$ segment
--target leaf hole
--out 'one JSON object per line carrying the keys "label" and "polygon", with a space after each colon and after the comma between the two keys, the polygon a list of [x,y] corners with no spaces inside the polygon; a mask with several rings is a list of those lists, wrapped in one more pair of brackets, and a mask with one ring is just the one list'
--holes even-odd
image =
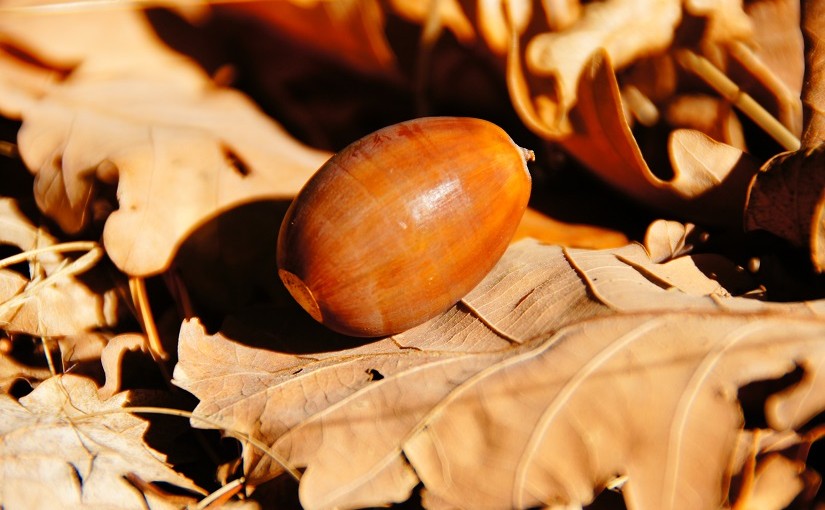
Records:
{"label": "leaf hole", "polygon": [[378,370],[371,368],[365,371],[370,377],[371,382],[372,381],[378,381],[384,379],[384,376]]}
{"label": "leaf hole", "polygon": [[745,421],[744,429],[759,429],[768,427],[765,411],[765,403],[768,397],[776,393],[798,384],[804,376],[804,370],[798,364],[793,370],[778,378],[753,382],[743,386],[739,389],[738,398],[742,408]]}
{"label": "leaf hole", "polygon": [[227,162],[241,177],[247,177],[250,173],[250,168],[242,158],[235,152],[231,149],[223,145],[222,149]]}

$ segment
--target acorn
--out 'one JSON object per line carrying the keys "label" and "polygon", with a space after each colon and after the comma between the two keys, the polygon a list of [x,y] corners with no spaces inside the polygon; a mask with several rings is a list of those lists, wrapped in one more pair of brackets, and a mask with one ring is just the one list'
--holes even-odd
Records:
{"label": "acorn", "polygon": [[532,181],[525,162],[533,160],[533,152],[517,146],[499,126],[481,119],[450,117],[417,118],[384,128],[356,141],[330,158],[308,181],[288,209],[279,233],[277,253],[279,276],[295,300],[317,321],[338,332],[353,336],[376,337],[394,334],[422,323],[451,308],[484,278],[504,253],[527,207]]}

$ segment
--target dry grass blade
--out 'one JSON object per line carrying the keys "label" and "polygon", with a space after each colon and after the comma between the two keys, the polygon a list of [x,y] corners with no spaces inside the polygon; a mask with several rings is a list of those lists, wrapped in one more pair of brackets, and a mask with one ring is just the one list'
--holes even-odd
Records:
{"label": "dry grass blade", "polygon": [[677,53],[677,59],[682,66],[698,75],[721,95],[737,107],[787,150],[797,150],[800,145],[799,140],[781,123],[749,95],[744,92],[731,80],[707,59],[689,50],[682,50]]}
{"label": "dry grass blade", "polygon": [[[73,261],[64,260],[56,271],[42,278],[37,277],[19,294],[0,304],[0,316],[4,316],[22,305],[36,295],[41,289],[45,288],[66,277],[77,275],[85,272],[97,263],[103,256],[103,249],[96,243],[80,243],[81,248],[73,247],[70,251],[75,251],[86,248],[88,251]],[[22,253],[13,257],[23,260],[35,259],[38,253],[60,251],[59,244],[58,249],[54,250],[50,247]]]}
{"label": "dry grass blade", "polygon": [[145,285],[145,279],[140,277],[131,277],[129,280],[129,288],[136,309],[137,317],[141,324],[148,340],[151,353],[154,359],[159,360],[165,360],[170,357],[163,347],[154,318]]}
{"label": "dry grass blade", "polygon": [[[15,255],[10,256],[0,260],[0,269],[8,267],[21,262],[35,260],[39,254],[46,253],[65,253],[81,251],[85,251],[90,252],[96,250],[100,250],[99,244],[92,241],[77,241],[53,245],[46,247],[28,250]],[[79,270],[75,273],[83,272],[83,270]]]}

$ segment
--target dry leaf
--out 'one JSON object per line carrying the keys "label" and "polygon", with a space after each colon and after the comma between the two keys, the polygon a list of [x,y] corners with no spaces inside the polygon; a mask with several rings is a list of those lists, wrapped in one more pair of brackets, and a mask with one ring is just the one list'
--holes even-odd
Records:
{"label": "dry leaf", "polygon": [[819,28],[825,19],[825,7],[817,2],[806,2],[803,6],[803,32],[805,44],[805,79],[801,94],[803,106],[804,122],[800,150],[780,154],[768,161],[754,178],[748,195],[745,214],[745,227],[750,230],[762,229],[773,233],[799,246],[808,248],[814,268],[819,272],[825,271],[825,174],[821,171],[825,152],[825,145],[822,140],[825,132],[825,71],[823,53],[825,49],[818,34]]}
{"label": "dry leaf", "polygon": [[[253,434],[296,467],[306,466],[299,491],[305,508],[360,507],[405,500],[420,479],[429,493],[455,507],[524,508],[551,503],[586,504],[617,475],[630,476],[623,490],[629,508],[715,508],[725,500],[721,489],[742,423],[736,399],[736,388],[755,380],[775,378],[793,369],[795,360],[814,364],[825,354],[818,339],[825,333],[824,304],[774,305],[720,295],[718,283],[708,295],[694,287],[704,277],[694,267],[652,264],[638,245],[610,251],[566,250],[523,242],[514,244],[488,278],[464,300],[475,312],[462,311],[462,305],[416,330],[350,351],[294,356],[245,346],[220,335],[206,336],[198,323],[188,323],[181,335],[175,382],[202,399],[195,413],[210,417],[230,430]],[[254,485],[284,471],[255,448],[245,448],[245,471]],[[802,386],[790,388],[781,400],[803,399],[811,410],[825,408],[825,401]],[[483,337],[463,331],[478,326],[510,341],[473,347],[467,340]],[[690,275],[691,285],[682,290],[678,275]]]}
{"label": "dry leaf", "polygon": [[[37,336],[54,336],[79,335],[96,329],[113,325],[117,320],[117,301],[113,291],[95,292],[75,278],[76,274],[85,272],[102,254],[92,251],[73,262],[57,252],[46,251],[31,256],[30,277],[9,269],[0,269],[0,320],[7,331],[22,332]],[[0,243],[14,246],[25,252],[54,246],[58,241],[46,231],[35,227],[20,211],[12,199],[0,197]]]}
{"label": "dry leaf", "polygon": [[665,220],[656,220],[649,225],[644,238],[644,246],[653,262],[664,262],[692,252],[695,246],[706,240],[707,234],[692,223],[683,224],[678,222]]}
{"label": "dry leaf", "polygon": [[144,335],[132,333],[119,335],[111,339],[102,350],[99,357],[101,365],[105,375],[105,384],[100,388],[99,392],[101,399],[109,399],[122,389],[121,384],[122,379],[121,366],[123,359],[127,352],[141,351],[145,354],[149,354],[149,345]]}
{"label": "dry leaf", "polygon": [[746,147],[745,139],[741,124],[730,103],[714,97],[702,95],[680,95],[669,102],[665,112],[665,118],[670,125],[676,128],[686,128],[700,131],[712,139],[745,151]]}
{"label": "dry leaf", "polygon": [[149,275],[166,269],[179,244],[200,223],[222,211],[251,201],[284,198],[294,194],[327,156],[302,147],[256,109],[248,99],[236,92],[211,87],[201,79],[183,83],[132,77],[100,81],[68,81],[24,113],[24,123],[19,135],[20,152],[27,165],[37,173],[35,189],[40,207],[70,232],[79,230],[88,220],[97,182],[117,183],[119,208],[108,217],[103,238],[109,256],[123,272],[132,275]]}
{"label": "dry leaf", "polygon": [[[644,203],[694,219],[713,224],[740,225],[741,211],[749,179],[755,174],[758,167],[757,162],[740,150],[712,140],[698,132],[689,130],[678,130],[671,133],[669,147],[674,176],[672,180],[665,180],[654,174],[648,166],[628,125],[622,109],[619,91],[610,61],[602,55],[596,55],[585,70],[579,85],[577,108],[571,112],[571,121],[574,127],[573,133],[560,142],[572,154],[606,182]],[[536,112],[522,111],[535,119]]]}
{"label": "dry leaf", "polygon": [[606,2],[588,3],[583,8],[581,17],[571,26],[562,32],[540,34],[532,39],[526,49],[526,61],[529,71],[535,75],[548,77],[558,84],[553,88],[558,91],[559,97],[542,97],[539,112],[545,124],[560,134],[569,132],[570,127],[566,119],[567,114],[576,102],[579,78],[595,53],[604,51],[616,66],[623,67],[641,56],[663,50],[671,44],[675,27],[681,17],[681,3],[676,1],[641,2],[634,0],[613,0]]}
{"label": "dry leaf", "polygon": [[184,489],[198,490],[190,481],[168,467],[164,462],[163,456],[146,445],[142,437],[149,423],[125,412],[116,412],[128,402],[129,394],[123,393],[104,401],[99,400],[96,386],[90,380],[77,376],[65,375],[50,378],[18,401],[7,395],[0,395],[3,419],[0,423],[0,433],[4,439],[0,443],[0,501],[8,510],[46,508],[175,508],[158,500],[148,502],[145,496],[126,480],[125,476],[132,473],[144,480],[168,483]]}
{"label": "dry leaf", "polygon": [[745,3],[744,8],[750,18],[753,25],[754,52],[786,87],[792,94],[794,101],[798,102],[798,94],[802,87],[802,79],[804,71],[804,46],[800,29],[800,2],[796,0],[758,0]]}
{"label": "dry leaf", "polygon": [[23,108],[37,100],[61,77],[61,73],[57,70],[33,63],[0,47],[0,114],[8,118],[20,118]]}
{"label": "dry leaf", "polygon": [[[140,13],[131,9],[78,11],[52,16],[23,9],[4,19],[3,30],[8,29],[10,45],[23,46],[43,61],[73,67],[66,79],[41,92],[42,97],[20,108],[23,124],[18,136],[20,156],[35,175],[35,196],[41,209],[69,233],[76,233],[89,223],[99,187],[117,185],[118,210],[109,215],[103,239],[108,254],[119,268],[130,275],[151,275],[167,268],[180,242],[202,222],[227,209],[252,201],[292,197],[328,155],[297,143],[240,92],[216,87],[201,69],[163,46]],[[105,33],[88,30],[87,26],[106,26]]]}
{"label": "dry leaf", "polygon": [[594,249],[616,247],[624,245],[629,241],[626,235],[618,231],[589,225],[565,223],[545,215],[529,206],[520,222],[512,242],[526,238],[532,238],[548,244],[555,244]]}
{"label": "dry leaf", "polygon": [[315,52],[320,53],[360,72],[375,75],[396,75],[395,57],[384,35],[384,15],[378,2],[374,0],[347,0],[332,2],[313,0],[274,3],[257,1],[225,4],[219,8],[250,16],[256,20],[266,22],[272,31],[297,42]]}
{"label": "dry leaf", "polygon": [[737,504],[737,508],[744,510],[768,510],[787,507],[805,486],[800,477],[800,473],[805,467],[779,454],[772,454],[766,456],[757,466],[752,489],[746,497],[744,504]]}

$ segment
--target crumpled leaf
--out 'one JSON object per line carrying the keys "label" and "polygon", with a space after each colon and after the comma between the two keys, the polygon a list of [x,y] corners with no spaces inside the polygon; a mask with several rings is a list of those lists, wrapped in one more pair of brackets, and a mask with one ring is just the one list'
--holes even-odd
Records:
{"label": "crumpled leaf", "polygon": [[[0,321],[6,330],[40,336],[55,336],[78,335],[100,328],[113,325],[117,320],[117,300],[113,291],[94,292],[76,278],[75,274],[83,272],[88,268],[81,258],[72,262],[59,253],[46,251],[31,257],[37,262],[30,265],[31,278],[10,269],[0,269]],[[0,244],[12,245],[24,251],[54,246],[58,241],[46,231],[35,227],[20,211],[13,199],[0,197]],[[99,259],[100,255],[90,252],[85,255],[90,263]]]}
{"label": "crumpled leaf", "polygon": [[198,224],[228,208],[258,200],[285,198],[295,194],[327,156],[305,148],[287,136],[275,123],[264,116],[241,93],[213,88],[201,80],[179,83],[134,77],[101,81],[69,81],[26,112],[19,137],[21,155],[28,166],[36,172],[35,193],[41,208],[70,232],[81,229],[89,219],[89,207],[95,193],[96,182],[117,183],[119,208],[108,217],[102,238],[108,254],[121,270],[130,275],[149,275],[166,269],[179,244]]}
{"label": "crumpled leaf", "polygon": [[[168,266],[179,244],[197,225],[224,210],[256,200],[281,199],[292,196],[329,155],[300,145],[241,93],[217,87],[201,69],[163,45],[140,12],[131,9],[81,10],[50,18],[22,8],[3,20],[1,28],[9,33],[9,45],[23,47],[42,61],[71,68],[65,79],[41,91],[38,98],[20,106],[23,125],[18,135],[19,153],[27,166],[35,175],[35,194],[39,207],[69,233],[76,233],[92,221],[93,205],[101,186],[117,186],[118,209],[108,217],[102,241],[113,262],[127,274],[144,276],[158,273]],[[106,26],[105,34],[81,27]]]}
{"label": "crumpled leaf", "polygon": [[819,273],[825,271],[825,181],[822,170],[825,147],[823,140],[825,126],[825,48],[819,35],[819,28],[825,19],[825,7],[819,2],[806,2],[803,6],[802,24],[805,46],[805,79],[801,94],[804,116],[804,122],[800,148],[796,151],[778,154],[766,163],[759,174],[755,175],[748,193],[745,215],[745,227],[750,230],[762,229],[773,233],[801,247],[807,247],[814,267]]}
{"label": "crumpled leaf", "polygon": [[692,252],[696,245],[705,241],[708,234],[692,223],[685,224],[673,221],[663,220],[656,220],[649,225],[644,238],[644,245],[652,262],[664,262]]}
{"label": "crumpled leaf", "polygon": [[[607,183],[644,203],[711,224],[741,225],[741,212],[749,180],[758,170],[758,163],[741,150],[713,140],[697,131],[682,129],[670,133],[668,149],[674,175],[672,179],[662,179],[650,169],[628,125],[622,109],[620,94],[610,59],[602,54],[596,54],[586,67],[579,83],[576,109],[571,112],[571,121],[574,127],[573,133],[561,140],[561,145]],[[516,96],[516,105],[534,128],[547,137],[553,136],[526,100],[519,101]],[[523,78],[517,68],[511,68],[512,86],[524,93]]]}
{"label": "crumpled leaf", "polygon": [[614,0],[605,2],[588,3],[583,7],[581,17],[570,27],[559,33],[548,32],[535,36],[526,47],[526,64],[531,73],[541,76],[548,76],[557,83],[553,88],[559,97],[543,96],[536,100],[541,102],[540,115],[550,129],[561,134],[568,133],[571,127],[567,122],[566,116],[576,101],[579,78],[595,53],[604,51],[618,67],[624,66],[640,56],[665,49],[671,44],[675,27],[682,15],[681,2],[671,1],[639,2],[635,0]]}
{"label": "crumpled leaf", "polygon": [[[307,508],[364,507],[405,500],[420,480],[433,500],[458,508],[526,508],[550,504],[586,504],[618,475],[630,477],[622,491],[629,509],[716,508],[724,502],[723,486],[743,423],[736,388],[822,361],[825,302],[773,304],[680,288],[679,272],[715,284],[694,266],[652,263],[641,247],[632,245],[616,250],[596,251],[565,249],[523,241],[512,246],[487,279],[450,312],[406,333],[342,352],[292,355],[244,345],[218,334],[207,336],[197,321],[183,324],[174,382],[202,399],[195,413],[260,439],[295,467],[306,467],[300,486],[301,503]],[[283,472],[283,468],[249,446],[244,452],[245,472],[253,486]],[[825,408],[825,392],[814,393],[795,385],[776,399],[805,401],[808,410]],[[484,336],[466,332],[486,328],[490,339],[481,344],[468,343]],[[768,423],[778,428],[789,426],[771,416]]]}
{"label": "crumpled leaf", "polygon": [[804,484],[800,477],[800,473],[804,470],[804,466],[778,454],[770,454],[758,464],[754,479],[752,491],[747,497],[746,502],[742,507],[748,510],[752,510],[780,508],[787,508],[793,500],[804,488]]}
{"label": "crumpled leaf", "polygon": [[0,407],[3,417],[0,423],[0,500],[6,509],[67,508],[176,508],[155,498],[148,499],[126,480],[125,476],[131,473],[147,481],[165,482],[184,489],[199,491],[193,483],[167,466],[162,455],[145,444],[142,438],[149,423],[126,412],[112,412],[123,408],[130,398],[129,393],[122,393],[104,401],[99,400],[96,386],[91,380],[78,376],[64,375],[50,378],[37,387],[33,392],[18,401],[7,395],[0,395]]}

